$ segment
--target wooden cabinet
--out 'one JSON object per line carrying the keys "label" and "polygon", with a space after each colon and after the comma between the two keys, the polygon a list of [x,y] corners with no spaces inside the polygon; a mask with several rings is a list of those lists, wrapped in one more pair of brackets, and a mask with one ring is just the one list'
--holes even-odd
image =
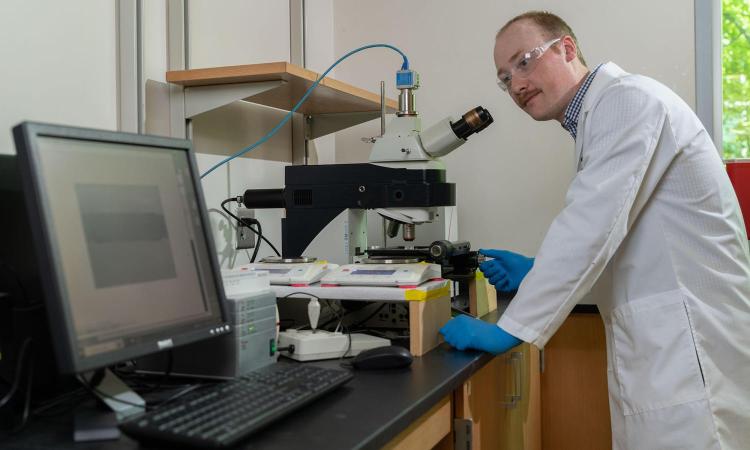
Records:
{"label": "wooden cabinet", "polygon": [[[460,442],[455,448],[514,450],[541,450],[541,427],[540,358],[539,351],[535,346],[524,343],[495,358],[476,373],[454,393],[455,418],[471,421],[470,447]],[[469,282],[470,312],[478,317],[497,309],[496,291],[484,278],[481,272],[477,271],[475,279]],[[461,440],[466,432],[454,429],[454,433]],[[460,419],[456,426],[461,426]]]}
{"label": "wooden cabinet", "polygon": [[[440,432],[431,432],[432,440],[416,439],[423,433],[411,429],[393,443],[409,442],[415,444],[404,448],[450,450],[479,449],[506,450],[601,450],[611,448],[611,436],[607,386],[606,349],[604,330],[601,318],[597,312],[571,314],[541,352],[535,346],[524,343],[494,358],[454,391],[452,398],[453,420],[447,433],[445,422],[445,403],[438,406],[418,422],[439,427]],[[472,285],[473,308],[493,308],[494,299],[483,282]],[[411,436],[409,441],[399,442],[406,437]]]}
{"label": "wooden cabinet", "polygon": [[455,416],[460,419],[471,419],[471,449],[476,449],[541,450],[541,432],[539,368],[539,354],[536,348],[528,344],[522,344],[508,352],[495,358],[476,373],[455,392]]}
{"label": "wooden cabinet", "polygon": [[[531,344],[522,344],[505,355],[505,379],[501,381],[500,387],[504,387],[503,392],[505,408],[504,414],[501,414],[503,427],[507,431],[503,433],[500,448],[511,450],[517,449],[534,450],[541,450],[541,418],[540,365],[539,350]],[[512,397],[514,391],[521,394],[516,397]]]}
{"label": "wooden cabinet", "polygon": [[573,313],[548,343],[542,355],[534,345],[523,344],[497,357],[477,372],[457,390],[454,396],[456,418],[472,419],[472,449],[544,450],[601,450],[611,448],[611,437],[606,374],[606,349],[603,325],[598,313]]}
{"label": "wooden cabinet", "polygon": [[606,372],[606,348],[603,324],[599,313],[575,313],[570,315],[545,347],[543,354],[543,371],[541,376],[542,432],[542,445],[544,449],[565,450],[599,450],[611,448],[611,435]]}

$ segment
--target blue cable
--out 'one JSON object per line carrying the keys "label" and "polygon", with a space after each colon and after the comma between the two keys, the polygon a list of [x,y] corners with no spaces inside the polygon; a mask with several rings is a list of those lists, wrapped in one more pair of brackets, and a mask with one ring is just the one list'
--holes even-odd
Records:
{"label": "blue cable", "polygon": [[326,76],[330,71],[342,61],[352,55],[366,49],[380,47],[389,48],[399,53],[404,59],[400,70],[408,70],[409,65],[407,56],[400,49],[388,44],[372,44],[363,46],[349,52],[340,58],[327,69],[310,87],[299,101],[279,123],[266,135],[255,143],[239,151],[216,164],[201,175],[201,179],[228,162],[250,151],[264,143],[279,131],[279,129],[284,126],[301,105],[308,98],[311,93]]}

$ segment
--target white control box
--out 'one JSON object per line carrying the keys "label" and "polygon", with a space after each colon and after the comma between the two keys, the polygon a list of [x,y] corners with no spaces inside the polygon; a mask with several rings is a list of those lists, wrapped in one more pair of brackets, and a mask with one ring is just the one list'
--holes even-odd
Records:
{"label": "white control box", "polygon": [[415,287],[426,281],[441,278],[441,268],[438,264],[418,263],[408,264],[350,264],[337,267],[321,279],[321,285],[328,286],[336,285],[369,286],[380,286]]}

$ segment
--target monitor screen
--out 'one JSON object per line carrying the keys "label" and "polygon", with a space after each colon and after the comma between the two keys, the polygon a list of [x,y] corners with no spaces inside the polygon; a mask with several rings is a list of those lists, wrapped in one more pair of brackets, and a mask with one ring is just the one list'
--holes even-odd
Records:
{"label": "monitor screen", "polygon": [[189,143],[183,140],[26,123],[15,130],[19,161],[40,267],[50,323],[61,368],[69,372],[80,372],[227,332],[222,316],[223,293],[205,208]]}

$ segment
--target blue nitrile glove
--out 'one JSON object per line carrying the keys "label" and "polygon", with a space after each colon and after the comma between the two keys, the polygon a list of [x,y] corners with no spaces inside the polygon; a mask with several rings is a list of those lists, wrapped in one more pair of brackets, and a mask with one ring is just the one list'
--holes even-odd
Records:
{"label": "blue nitrile glove", "polygon": [[480,249],[478,253],[494,259],[484,261],[479,267],[490,284],[494,285],[496,290],[500,292],[507,292],[516,291],[524,278],[531,269],[534,263],[534,258],[530,258],[516,253],[504,250]]}
{"label": "blue nitrile glove", "polygon": [[446,341],[452,346],[460,350],[464,350],[468,348],[476,349],[495,354],[501,354],[521,343],[522,341],[506,332],[496,324],[492,323],[488,323],[465,315],[460,315],[448,321],[439,331],[444,336]]}

